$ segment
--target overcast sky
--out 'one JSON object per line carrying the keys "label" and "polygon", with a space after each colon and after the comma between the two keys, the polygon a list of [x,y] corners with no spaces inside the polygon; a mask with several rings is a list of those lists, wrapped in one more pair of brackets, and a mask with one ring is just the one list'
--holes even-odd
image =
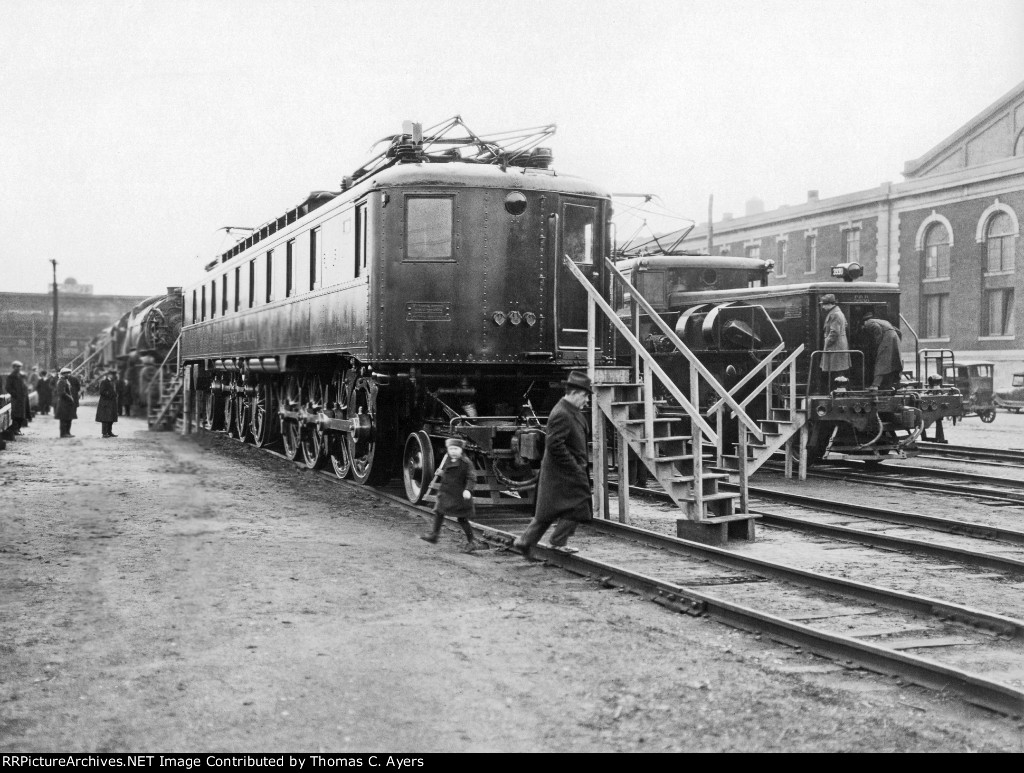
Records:
{"label": "overcast sky", "polygon": [[811,188],[828,197],[900,180],[904,162],[926,152],[1024,79],[1024,0],[713,0],[525,0],[316,1],[238,0],[103,2],[96,0],[0,0],[0,291],[46,291],[52,257],[58,260],[58,281],[70,276],[102,293],[148,294],[195,279],[211,256],[234,243],[218,227],[260,225],[303,200],[310,190],[333,189],[366,159],[371,144],[409,119],[429,125],[459,113],[478,133],[555,123],[559,130],[551,142],[557,170],[592,178],[612,191],[658,192],[673,211],[703,221],[713,192],[717,221],[724,211],[742,215],[746,199],[759,195],[769,208],[802,202]]}

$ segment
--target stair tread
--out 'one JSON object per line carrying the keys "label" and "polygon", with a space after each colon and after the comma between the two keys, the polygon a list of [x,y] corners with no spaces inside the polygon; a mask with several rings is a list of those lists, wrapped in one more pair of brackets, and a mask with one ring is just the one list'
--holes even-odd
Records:
{"label": "stair tread", "polygon": [[688,460],[693,460],[694,456],[690,453],[685,455],[667,456],[661,456],[652,458],[652,461],[657,462],[670,462]]}

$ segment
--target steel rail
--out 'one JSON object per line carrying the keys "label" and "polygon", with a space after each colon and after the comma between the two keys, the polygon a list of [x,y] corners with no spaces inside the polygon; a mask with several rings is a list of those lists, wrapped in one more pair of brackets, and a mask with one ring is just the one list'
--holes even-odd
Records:
{"label": "steel rail", "polygon": [[[751,486],[748,490],[751,497],[770,500],[812,508],[837,514],[869,518],[901,525],[916,526],[958,535],[1005,542],[1024,546],[1024,531],[1015,530],[946,518],[852,504],[810,496]],[[738,485],[724,482],[719,484],[722,490],[738,490]]]}
{"label": "steel rail", "polygon": [[1024,573],[1024,561],[968,549],[948,546],[911,538],[883,534],[832,524],[823,524],[799,518],[751,508],[750,512],[761,515],[761,523],[806,533],[853,541],[876,547],[910,551],[973,566],[1007,572]]}
{"label": "steel rail", "polygon": [[[594,577],[605,586],[621,586],[639,592],[659,604],[684,613],[695,615],[705,614],[734,627],[761,633],[779,641],[801,647],[830,659],[845,660],[884,674],[900,676],[916,684],[940,691],[953,690],[970,702],[1010,715],[1020,715],[1024,710],[1024,693],[1014,688],[935,661],[838,634],[823,631],[801,623],[728,601],[695,589],[645,575],[605,562],[578,554],[563,554],[554,549],[543,549],[546,561],[577,574]],[[641,538],[650,537],[660,542],[688,542],[651,532],[642,535],[643,530],[608,521],[592,521],[588,525]],[[497,539],[507,545],[511,543],[513,534],[475,524],[485,539]],[[1023,622],[1005,618],[1019,630]],[[710,547],[692,543],[681,547]],[[888,589],[875,588],[881,593],[890,596]],[[931,602],[946,608],[957,606]]]}
{"label": "steel rail", "polygon": [[[861,543],[876,547],[906,551],[932,556],[973,566],[1007,572],[1024,573],[1024,559],[1006,557],[969,549],[939,544],[913,538],[890,535],[832,524],[825,524],[750,507],[749,512],[759,515],[762,523],[801,532]],[[642,493],[661,499],[672,501],[660,491],[648,489],[637,489]],[[845,506],[847,513],[853,514],[857,506]],[[1009,532],[1020,539],[1024,539],[1024,532]],[[817,506],[812,497],[802,497],[811,502],[810,506]],[[889,519],[895,523],[902,523],[897,519]],[[876,518],[874,514],[863,517]]]}
{"label": "steel rail", "polygon": [[[915,480],[908,474],[897,473],[893,475],[852,471],[828,470],[817,468],[807,472],[808,477],[869,483],[873,485],[927,491],[959,494],[970,497],[1012,502],[1017,504],[1024,503],[1024,491],[1007,491],[934,481]],[[957,477],[953,475],[945,475],[943,470],[929,469],[927,473],[940,477]],[[771,463],[763,465],[762,469],[781,470],[781,465]],[[1002,479],[995,479],[999,484],[1013,488],[1015,482]],[[1016,487],[1024,487],[1024,481],[1018,481]],[[979,479],[991,476],[978,476]],[[919,475],[919,470],[912,474]]]}
{"label": "steel rail", "polygon": [[919,440],[917,444],[920,451],[919,457],[950,459],[993,463],[1008,462],[1018,465],[1024,465],[1024,450],[984,448],[928,442]]}
{"label": "steel rail", "polygon": [[[692,615],[708,615],[731,626],[761,633],[781,642],[798,646],[828,658],[850,662],[880,673],[901,677],[913,683],[942,692],[953,691],[969,702],[1012,716],[1024,715],[1024,693],[1011,687],[926,658],[911,655],[838,634],[825,632],[800,623],[727,601],[706,593],[594,559],[537,545],[535,552],[550,564],[580,575],[594,577],[604,586],[628,588],[670,609]],[[591,521],[589,526],[642,541],[651,540],[659,547],[673,546],[676,550],[717,556],[724,563],[735,561],[752,566],[757,563],[767,572],[788,573],[806,583],[836,583],[845,587],[860,586],[861,599],[877,593],[881,603],[891,606],[895,600],[915,605],[919,611],[935,616],[980,625],[1019,638],[1024,627],[1024,622],[957,605],[804,571],[736,555],[720,549],[608,521]],[[424,517],[429,511],[421,505],[414,505],[404,498],[375,487],[357,486],[363,491],[390,502],[419,517]],[[474,521],[474,530],[487,540],[510,548],[515,535]],[[278,452],[266,448],[259,449],[305,469],[303,464]],[[351,486],[355,484],[322,470],[316,472],[335,482]]]}

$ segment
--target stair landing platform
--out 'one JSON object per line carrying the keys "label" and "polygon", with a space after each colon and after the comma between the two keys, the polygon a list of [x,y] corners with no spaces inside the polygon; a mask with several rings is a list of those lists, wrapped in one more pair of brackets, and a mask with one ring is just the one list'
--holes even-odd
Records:
{"label": "stair landing platform", "polygon": [[716,546],[725,546],[731,541],[748,541],[753,542],[755,538],[755,522],[759,516],[748,514],[736,514],[734,515],[713,517],[698,521],[683,519],[676,519],[677,528],[676,533],[679,538]]}

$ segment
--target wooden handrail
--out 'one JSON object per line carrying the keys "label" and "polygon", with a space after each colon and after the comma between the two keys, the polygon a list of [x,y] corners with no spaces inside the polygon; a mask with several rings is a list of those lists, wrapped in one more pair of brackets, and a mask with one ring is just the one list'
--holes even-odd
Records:
{"label": "wooden handrail", "polygon": [[756,421],[749,417],[732,396],[707,368],[682,341],[631,283],[624,276],[612,262],[606,258],[605,260],[613,278],[619,280],[631,294],[631,298],[650,318],[666,337],[708,383],[720,397],[717,406],[724,401],[733,411],[737,418],[752,431],[759,434],[759,428]]}
{"label": "wooden handrail", "polygon": [[[717,434],[701,415],[699,409],[688,400],[658,364],[653,356],[631,332],[569,257],[565,256],[564,261],[572,274],[579,282],[595,305],[600,308],[644,361],[645,365],[660,379],[663,385],[678,402],[693,422],[711,442],[717,445],[719,439]],[[764,438],[755,424],[754,431],[760,438]]]}
{"label": "wooden handrail", "polygon": [[[785,343],[780,343],[771,353],[764,358],[753,368],[730,390],[730,394],[734,394],[751,380],[763,369],[771,365],[770,364],[780,351],[784,351],[785,347]],[[724,402],[724,398],[720,399],[710,407],[709,412],[713,413],[719,410]]]}
{"label": "wooden handrail", "polygon": [[[795,362],[796,358],[802,353],[804,346],[801,344],[781,363],[777,366],[753,392],[744,399],[741,405],[745,406],[756,396],[766,389],[769,384],[786,368]],[[791,384],[793,379],[791,377]]]}

